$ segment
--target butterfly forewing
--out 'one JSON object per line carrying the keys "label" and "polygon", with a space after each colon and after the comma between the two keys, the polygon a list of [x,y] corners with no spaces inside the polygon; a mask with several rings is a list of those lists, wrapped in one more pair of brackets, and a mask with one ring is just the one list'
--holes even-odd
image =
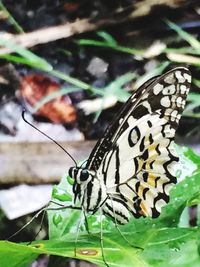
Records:
{"label": "butterfly forewing", "polygon": [[89,169],[97,170],[100,165],[102,161],[103,157],[107,151],[109,151],[113,143],[113,139],[115,132],[116,134],[119,130],[119,129],[123,130],[121,126],[121,122],[126,120],[125,119],[126,115],[131,111],[136,104],[136,103],[141,97],[141,96],[146,88],[157,78],[153,77],[155,78],[152,78],[146,82],[139,88],[136,91],[127,101],[124,105],[114,121],[109,125],[104,134],[103,138],[98,141],[91,153],[89,159],[88,159],[86,168]]}

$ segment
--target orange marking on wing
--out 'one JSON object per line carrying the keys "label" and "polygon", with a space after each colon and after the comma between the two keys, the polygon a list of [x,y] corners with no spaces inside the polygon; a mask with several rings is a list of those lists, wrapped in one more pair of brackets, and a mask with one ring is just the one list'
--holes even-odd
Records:
{"label": "orange marking on wing", "polygon": [[137,193],[140,198],[143,198],[144,185],[143,187],[140,183],[139,189]]}
{"label": "orange marking on wing", "polygon": [[149,160],[153,161],[154,160],[157,158],[158,154],[158,152],[156,150],[157,144],[153,144],[148,147],[149,153]]}
{"label": "orange marking on wing", "polygon": [[155,187],[156,186],[156,182],[155,181],[157,177],[157,176],[151,173],[149,173],[149,176],[147,181],[149,185],[152,185],[150,186]]}
{"label": "orange marking on wing", "polygon": [[141,209],[140,213],[145,216],[148,216],[148,213],[146,208],[143,202],[141,202],[140,207]]}
{"label": "orange marking on wing", "polygon": [[140,171],[143,165],[143,160],[142,160],[138,158],[137,160],[138,162],[138,173]]}

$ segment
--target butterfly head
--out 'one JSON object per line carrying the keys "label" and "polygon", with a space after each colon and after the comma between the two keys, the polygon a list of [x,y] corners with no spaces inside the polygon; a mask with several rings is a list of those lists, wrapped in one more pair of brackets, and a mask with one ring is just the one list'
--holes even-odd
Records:
{"label": "butterfly head", "polygon": [[77,167],[71,167],[69,170],[69,176],[73,179],[74,179],[77,184],[87,183],[91,181],[94,175],[92,172],[85,168]]}

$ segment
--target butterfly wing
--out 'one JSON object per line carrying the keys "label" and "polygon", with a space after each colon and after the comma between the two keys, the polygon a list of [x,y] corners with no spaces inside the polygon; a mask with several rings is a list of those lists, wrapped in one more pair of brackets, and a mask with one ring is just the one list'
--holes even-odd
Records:
{"label": "butterfly wing", "polygon": [[104,137],[96,146],[91,155],[88,166],[92,168],[97,172],[97,176],[105,183],[109,197],[103,207],[104,213],[116,219],[120,223],[125,223],[129,220],[129,211],[136,217],[145,216],[157,217],[160,213],[161,207],[169,201],[169,191],[176,182],[176,178],[174,172],[174,165],[178,160],[173,146],[175,131],[178,125],[182,112],[184,108],[191,81],[191,75],[188,69],[180,67],[172,70],[165,74],[146,83],[134,94],[129,99],[116,119],[106,132]]}
{"label": "butterfly wing", "polygon": [[139,99],[146,89],[156,78],[154,77],[146,82],[139,88],[136,91],[127,101],[123,106],[116,118],[107,128],[104,134],[102,139],[99,139],[92,151],[87,161],[86,167],[87,169],[91,169],[96,171],[99,167],[106,152],[108,152],[111,148],[113,144],[113,138],[114,134],[116,134],[119,129],[123,130],[121,126],[121,118],[125,118],[127,114],[132,110],[133,110],[136,105],[138,99]]}
{"label": "butterfly wing", "polygon": [[[157,217],[160,213],[161,207],[169,201],[169,192],[172,186],[176,183],[176,179],[174,171],[174,166],[178,160],[173,145],[174,131],[168,125],[166,120],[159,117],[159,114],[154,113],[150,115],[146,115],[137,121],[133,128],[127,129],[119,139],[111,151],[105,157],[106,161],[101,165],[103,168],[99,170],[98,176],[104,174],[104,180],[106,184],[107,192],[110,196],[110,201],[107,202],[105,206],[107,212],[109,212],[112,206],[116,206],[115,209],[120,211],[121,213],[129,211],[136,217],[145,216]],[[119,221],[123,223],[123,221],[120,217]],[[129,217],[127,214],[127,222]],[[127,149],[124,151],[124,146]]]}

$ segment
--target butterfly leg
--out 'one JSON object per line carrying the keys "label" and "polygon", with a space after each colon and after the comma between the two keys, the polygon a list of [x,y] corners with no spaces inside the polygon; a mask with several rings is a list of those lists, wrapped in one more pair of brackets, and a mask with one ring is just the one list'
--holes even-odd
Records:
{"label": "butterfly leg", "polygon": [[33,237],[32,241],[29,241],[28,245],[29,245],[34,241],[41,231],[43,227],[43,224],[46,210],[45,208],[43,211],[41,220],[39,229],[38,230],[35,234],[34,239]]}
{"label": "butterfly leg", "polygon": [[87,218],[86,212],[83,208],[82,212],[83,210],[84,217],[84,221],[86,230],[89,236],[90,234],[91,236],[91,233],[89,229],[88,219]]}
{"label": "butterfly leg", "polygon": [[126,237],[121,231],[117,222],[115,210],[113,202],[113,199],[111,195],[109,195],[110,201],[111,199],[112,206],[114,217],[114,221],[116,228],[123,239],[132,247],[136,249],[145,250],[141,247],[136,246],[131,243],[130,242]]}
{"label": "butterfly leg", "polygon": [[109,265],[106,261],[104,253],[103,240],[103,219],[102,214],[103,216],[102,210],[100,207],[100,217],[101,215],[100,222],[101,220],[100,227],[101,227],[100,230],[100,241],[102,256],[103,261],[105,265],[105,266],[109,267]]}
{"label": "butterfly leg", "polygon": [[77,226],[77,231],[75,240],[74,245],[74,256],[76,257],[77,246],[79,233],[80,232],[80,228],[84,218],[84,214],[83,209],[80,216],[80,219]]}
{"label": "butterfly leg", "polygon": [[[42,213],[43,213],[42,217],[42,221],[43,223],[43,219],[45,211],[46,211],[49,209],[46,207],[42,209],[37,212],[35,216],[32,217],[30,221],[29,221],[24,225],[16,232],[7,238],[8,241],[18,234],[24,229],[36,218]],[[40,228],[35,237],[37,237],[37,236],[41,229],[41,225]],[[31,240],[30,244],[32,242]]]}

